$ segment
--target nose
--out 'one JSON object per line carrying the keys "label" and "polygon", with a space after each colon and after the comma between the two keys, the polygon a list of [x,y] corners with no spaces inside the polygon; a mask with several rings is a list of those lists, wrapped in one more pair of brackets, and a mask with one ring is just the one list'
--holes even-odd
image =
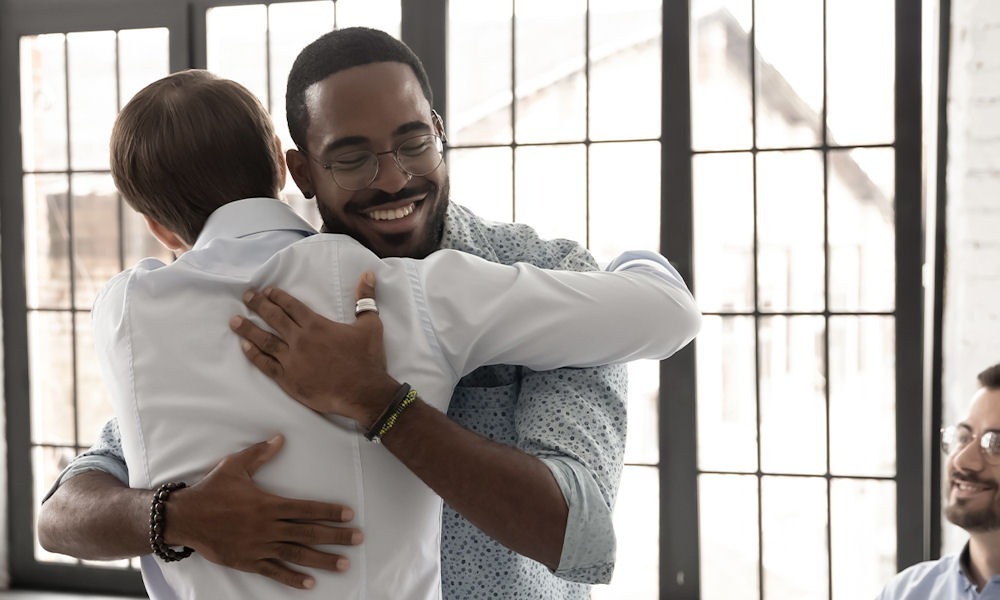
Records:
{"label": "nose", "polygon": [[377,189],[390,194],[398,192],[412,179],[412,175],[403,170],[398,164],[391,152],[378,154],[378,170],[375,178],[368,187],[373,189]]}
{"label": "nose", "polygon": [[979,445],[979,440],[975,439],[951,455],[950,459],[954,467],[960,470],[975,472],[982,471],[984,463],[982,450]]}

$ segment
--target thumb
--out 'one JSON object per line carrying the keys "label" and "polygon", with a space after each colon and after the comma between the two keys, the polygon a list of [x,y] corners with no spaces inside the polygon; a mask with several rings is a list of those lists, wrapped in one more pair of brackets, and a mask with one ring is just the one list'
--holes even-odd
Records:
{"label": "thumb", "polygon": [[363,298],[370,298],[375,299],[375,273],[368,271],[363,273],[356,288],[356,300],[359,300]]}
{"label": "thumb", "polygon": [[265,464],[274,458],[283,446],[284,440],[283,435],[279,434],[267,441],[255,444],[245,449],[234,456],[239,464],[244,468],[248,475],[253,476],[256,471]]}

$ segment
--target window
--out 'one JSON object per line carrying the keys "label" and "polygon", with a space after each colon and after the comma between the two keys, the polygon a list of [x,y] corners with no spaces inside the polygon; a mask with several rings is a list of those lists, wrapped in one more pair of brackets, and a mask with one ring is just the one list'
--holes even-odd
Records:
{"label": "window", "polygon": [[[923,539],[933,521],[923,499],[921,417],[922,357],[919,65],[904,57],[919,56],[920,8],[886,0],[584,0],[472,2],[343,0],[251,2],[138,0],[126,9],[108,0],[90,0],[86,10],[63,0],[44,0],[44,10],[13,1],[2,26],[18,46],[5,46],[2,84],[20,91],[19,115],[4,115],[3,204],[3,288],[13,584],[107,591],[142,589],[129,563],[87,564],[43,552],[33,541],[34,508],[65,461],[90,444],[109,412],[89,346],[89,305],[109,276],[160,248],[116,194],[108,174],[106,140],[116,111],[142,85],[170,71],[202,66],[246,84],[271,110],[285,146],[284,83],[292,59],[304,45],[331,27],[365,24],[405,39],[425,61],[448,132],[452,198],[488,218],[530,223],[544,236],[584,241],[601,264],[628,247],[660,248],[692,283],[706,317],[697,343],[664,363],[630,364],[629,438],[616,513],[620,553],[613,585],[595,587],[594,598],[704,597],[847,598],[870,596],[898,567],[924,558]],[[285,198],[315,224],[319,216],[289,180]]]}

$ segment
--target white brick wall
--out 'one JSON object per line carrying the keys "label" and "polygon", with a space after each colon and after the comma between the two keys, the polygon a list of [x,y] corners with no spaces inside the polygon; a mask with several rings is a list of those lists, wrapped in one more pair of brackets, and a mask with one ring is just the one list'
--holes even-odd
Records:
{"label": "white brick wall", "polygon": [[[952,30],[948,117],[949,126],[947,192],[947,247],[944,315],[943,366],[944,419],[946,423],[961,419],[976,388],[975,375],[985,367],[1000,361],[1000,3],[995,0],[952,0]],[[945,551],[955,551],[968,537],[959,529],[949,525],[945,531]]]}

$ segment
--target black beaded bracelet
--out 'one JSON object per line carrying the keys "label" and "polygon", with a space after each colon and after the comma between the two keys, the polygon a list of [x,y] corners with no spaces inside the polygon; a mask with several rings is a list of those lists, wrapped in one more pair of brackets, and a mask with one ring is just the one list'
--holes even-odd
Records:
{"label": "black beaded bracelet", "polygon": [[154,493],[150,513],[150,544],[154,554],[166,562],[178,561],[191,555],[194,549],[186,547],[179,551],[175,550],[164,543],[163,535],[165,528],[166,502],[172,492],[186,487],[186,483],[182,482],[163,483]]}

